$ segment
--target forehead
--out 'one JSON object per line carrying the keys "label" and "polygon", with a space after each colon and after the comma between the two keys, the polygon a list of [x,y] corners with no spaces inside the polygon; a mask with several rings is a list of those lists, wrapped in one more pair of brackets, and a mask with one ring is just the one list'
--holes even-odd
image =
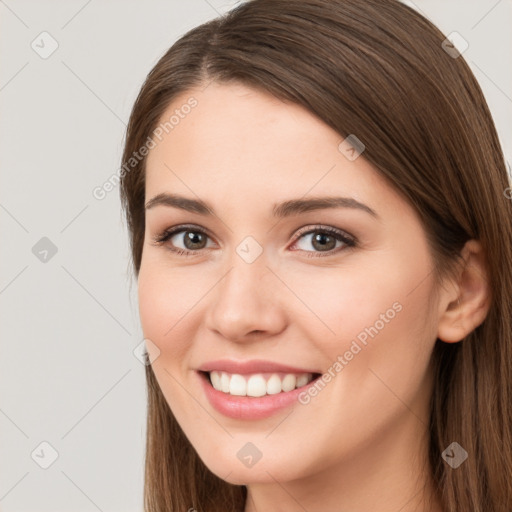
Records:
{"label": "forehead", "polygon": [[[320,120],[298,105],[284,102],[268,94],[238,84],[223,85],[212,83],[203,91],[196,89],[182,94],[173,100],[160,119],[160,126],[173,117],[172,127],[168,127],[168,133],[163,133],[161,142],[152,152],[150,158],[172,153],[176,156],[183,144],[194,147],[194,154],[189,156],[196,160],[207,159],[209,153],[215,151],[215,157],[226,162],[233,159],[245,161],[246,165],[251,158],[258,157],[277,162],[281,159],[296,161],[306,154],[322,156],[326,149],[332,152],[336,150],[336,141],[340,137]],[[195,100],[195,106],[188,109],[187,104],[192,103],[191,99]]]}
{"label": "forehead", "polygon": [[310,112],[298,105],[282,101],[266,93],[238,84],[223,84],[211,83],[205,90],[193,89],[175,98],[161,117],[159,126],[167,126],[159,138],[153,137],[157,145],[149,152],[146,168],[146,199],[162,192],[176,192],[216,200],[240,200],[240,206],[249,198],[264,198],[270,202],[309,195],[326,195],[337,193],[376,204],[388,199],[400,199],[363,157],[351,161],[338,149],[343,137]]}

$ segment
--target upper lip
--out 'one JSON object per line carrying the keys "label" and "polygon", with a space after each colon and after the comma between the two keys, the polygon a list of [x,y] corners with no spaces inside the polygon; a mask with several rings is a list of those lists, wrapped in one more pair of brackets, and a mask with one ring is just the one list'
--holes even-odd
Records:
{"label": "upper lip", "polygon": [[281,364],[276,362],[261,360],[238,361],[229,359],[223,359],[221,360],[210,361],[201,365],[197,370],[206,372],[215,371],[222,371],[233,374],[245,374],[269,372],[276,372],[300,374],[307,373],[320,373],[310,369],[299,368]]}

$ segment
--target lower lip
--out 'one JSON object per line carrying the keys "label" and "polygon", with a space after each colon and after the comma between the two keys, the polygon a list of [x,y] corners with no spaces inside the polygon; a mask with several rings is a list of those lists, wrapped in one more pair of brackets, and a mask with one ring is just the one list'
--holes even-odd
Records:
{"label": "lower lip", "polygon": [[217,390],[211,385],[208,375],[198,372],[205,393],[211,405],[220,413],[231,418],[246,420],[255,420],[269,417],[275,413],[288,407],[298,401],[299,394],[307,390],[307,388],[315,383],[317,379],[315,379],[306,385],[288,392],[282,392],[272,395],[267,395],[260,397],[234,396]]}

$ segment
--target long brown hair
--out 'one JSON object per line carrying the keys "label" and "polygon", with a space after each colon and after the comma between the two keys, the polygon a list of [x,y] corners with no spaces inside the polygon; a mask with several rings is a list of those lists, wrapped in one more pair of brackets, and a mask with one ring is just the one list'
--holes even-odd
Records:
{"label": "long brown hair", "polygon": [[[450,273],[466,240],[479,239],[486,253],[492,301],[486,320],[461,342],[448,344],[436,339],[431,361],[435,379],[431,403],[429,469],[445,511],[500,512],[512,511],[512,206],[504,191],[509,186],[503,154],[489,109],[478,84],[462,56],[446,51],[445,35],[414,10],[395,0],[251,0],[222,16],[189,31],[170,48],[149,73],[133,108],[127,130],[121,176],[121,196],[130,232],[133,267],[138,277],[144,238],[145,157],[130,161],[153,133],[167,107],[178,94],[213,81],[224,83],[235,80],[306,108],[344,137],[354,133],[365,145],[364,157],[413,205],[422,220],[434,257],[436,278]],[[198,511],[243,512],[248,489],[224,482],[205,467],[178,424],[164,398],[150,365],[146,367],[148,394],[147,445],[145,467],[145,512]],[[455,470],[448,466],[440,454],[455,440],[470,454],[467,460]]]}

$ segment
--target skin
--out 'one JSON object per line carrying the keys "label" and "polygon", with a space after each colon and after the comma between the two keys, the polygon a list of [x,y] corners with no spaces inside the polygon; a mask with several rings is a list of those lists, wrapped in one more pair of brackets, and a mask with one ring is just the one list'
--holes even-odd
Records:
{"label": "skin", "polygon": [[[430,509],[423,503],[432,486],[426,466],[428,403],[433,385],[429,362],[436,338],[456,343],[484,320],[488,307],[485,262],[479,243],[470,240],[462,252],[466,266],[437,289],[432,274],[432,257],[419,216],[361,155],[351,162],[337,147],[344,138],[306,110],[240,84],[213,84],[186,92],[174,100],[161,119],[168,118],[192,96],[199,102],[147,155],[146,202],[163,191],[208,201],[216,213],[209,217],[162,205],[146,210],[146,234],[138,283],[140,315],[144,336],[154,344],[147,350],[158,356],[151,364],[166,400],[197,453],[212,472],[230,483],[248,485],[246,512],[322,510],[327,511],[442,511],[437,501]],[[266,419],[253,421],[230,419],[217,412],[208,402],[195,371],[203,362],[224,358],[239,360],[264,359],[325,372],[349,349],[353,340],[398,301],[401,309],[308,404],[297,404]],[[271,204],[291,199],[327,195],[352,197],[372,208],[379,217],[351,208],[321,209],[278,220],[272,217]],[[160,246],[153,239],[166,229],[188,223],[210,233],[193,256],[174,254],[170,247],[185,249],[183,232]],[[323,251],[307,234],[295,240],[299,228],[319,225],[335,227],[358,239],[356,248],[333,242]],[[246,263],[235,250],[246,236],[252,236],[264,250],[253,263]],[[249,441],[263,454],[253,467],[244,466],[235,454]]]}

